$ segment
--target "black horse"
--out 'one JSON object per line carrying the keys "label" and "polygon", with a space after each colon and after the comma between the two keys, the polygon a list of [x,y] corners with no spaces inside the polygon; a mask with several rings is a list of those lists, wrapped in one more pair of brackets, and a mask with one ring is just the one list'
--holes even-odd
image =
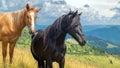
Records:
{"label": "black horse", "polygon": [[59,63],[59,67],[62,68],[64,68],[65,59],[66,47],[65,42],[64,44],[65,40],[65,37],[67,33],[71,35],[81,46],[84,46],[86,42],[85,37],[84,39],[84,34],[83,34],[80,22],[80,17],[81,13],[79,14],[78,15],[78,11],[74,12],[70,12],[67,14],[62,16],[56,20],[53,24],[49,26],[44,30],[42,31],[43,30],[39,30],[32,36],[31,51],[33,56],[38,62],[38,67],[41,68],[52,68],[52,62],[56,61],[57,62]]}

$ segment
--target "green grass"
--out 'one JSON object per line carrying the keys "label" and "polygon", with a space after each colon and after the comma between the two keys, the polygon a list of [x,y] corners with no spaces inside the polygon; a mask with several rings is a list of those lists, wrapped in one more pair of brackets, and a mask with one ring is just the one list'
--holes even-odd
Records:
{"label": "green grass", "polygon": [[[120,68],[120,55],[111,55],[109,54],[101,55],[87,54],[89,55],[79,54],[66,54],[66,55],[65,59],[66,58],[65,62],[66,60],[65,64],[65,68]],[[11,65],[9,65],[9,56],[7,56],[7,67],[10,68],[37,68],[37,63],[32,56],[31,51],[30,53],[30,48],[18,47],[16,47],[14,53],[13,64]],[[0,68],[2,68],[2,56],[0,53]],[[54,65],[54,68],[60,68],[57,66],[60,66],[56,63],[52,64]],[[1,50],[1,46],[0,49]],[[1,54],[1,51],[0,52]]]}
{"label": "green grass", "polygon": [[[30,52],[29,48],[24,48],[16,47],[14,53],[13,64],[11,65],[9,65],[9,56],[7,56],[7,68],[37,68],[37,63],[32,56],[31,52]],[[71,57],[73,56],[69,57],[71,56],[69,55],[66,56],[65,68],[96,68],[96,67],[90,64],[83,63],[77,60],[73,60],[75,59]],[[0,53],[0,68],[2,68],[2,56]],[[56,63],[53,63],[54,67],[55,68],[60,68],[57,66],[60,66]],[[1,51],[1,46],[0,49]]]}
{"label": "green grass", "polygon": [[[65,68],[120,68],[120,55],[113,55],[109,54],[103,50],[95,47],[93,46],[85,45],[87,46],[81,47],[80,47],[76,41],[72,39],[68,39],[66,42],[67,48],[67,53],[65,59],[66,57]],[[13,64],[11,65],[9,65],[9,55],[7,55],[7,68],[37,68],[37,63],[32,56],[32,55],[30,51],[30,44],[31,40],[30,39],[30,35],[28,34],[28,30],[26,29],[24,29],[23,33],[18,42],[17,43],[14,53]],[[1,46],[0,47],[0,68],[2,68],[2,59]],[[54,63],[54,68],[59,68],[57,63]],[[110,45],[109,45],[110,48],[114,46]],[[1,45],[1,42],[0,44]]]}
{"label": "green grass", "polygon": [[73,58],[74,60],[78,60],[78,61],[83,63],[92,65],[98,68],[120,68],[120,60],[119,59],[114,57],[115,56],[109,55],[98,55],[100,56],[94,55],[66,55],[69,57]]}
{"label": "green grass", "polygon": [[92,46],[87,45],[83,47],[80,47],[76,41],[72,39],[68,39],[66,42],[67,48],[67,54],[68,52],[67,57],[70,57],[74,59],[75,60],[79,60],[77,61],[81,62],[85,64],[88,64],[93,65],[98,68],[120,68],[120,57],[119,59],[120,55],[112,55],[106,52],[102,49]]}

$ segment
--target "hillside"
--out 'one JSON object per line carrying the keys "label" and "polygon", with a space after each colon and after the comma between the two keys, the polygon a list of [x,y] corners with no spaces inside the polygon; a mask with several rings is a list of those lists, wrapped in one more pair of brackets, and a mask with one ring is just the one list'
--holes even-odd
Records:
{"label": "hillside", "polygon": [[[65,64],[65,68],[120,68],[120,59],[117,58],[111,55],[90,55],[74,54],[66,54],[66,55],[65,59],[66,57]],[[37,63],[34,59],[31,54],[30,49],[26,48],[22,48],[16,47],[15,49],[13,61],[13,64],[10,66],[8,62],[9,57],[7,55],[7,64],[8,68],[37,68]],[[0,68],[2,68],[2,56],[0,53]],[[58,68],[58,64],[57,63],[53,63],[54,67],[54,68]],[[1,46],[0,48],[1,50]]]}
{"label": "hillside", "polygon": [[[120,54],[120,45],[111,41],[106,40],[93,36],[86,36],[87,42],[88,45],[93,46],[97,48],[100,48],[110,53],[115,54]],[[30,42],[31,41],[31,37],[28,32],[28,30],[29,29],[25,28],[22,35],[17,43],[18,44],[19,44],[23,45],[24,43],[24,47],[29,47],[30,45],[29,41]],[[48,26],[44,25],[40,26],[42,25],[36,25],[36,29],[38,30],[39,29],[44,29]],[[68,34],[66,38],[67,39],[71,38],[70,34],[69,36]],[[97,28],[96,26],[96,29],[104,28],[101,26]],[[90,29],[87,31],[91,30],[95,30],[93,29],[94,28]],[[88,27],[85,28],[91,28],[92,26]],[[23,47],[22,45],[21,47]]]}
{"label": "hillside", "polygon": [[114,26],[106,26],[106,27],[93,30],[89,31],[85,33],[87,36],[92,36],[102,39],[109,41],[112,41],[113,43],[120,44],[120,40],[119,42],[120,38],[120,34],[119,36],[120,32],[120,26],[116,26],[118,25]]}
{"label": "hillside", "polygon": [[[89,25],[85,26],[82,26],[82,28],[84,32],[85,36],[90,36],[102,39],[116,44],[119,45],[120,45],[120,41],[119,43],[120,38],[119,33],[120,35],[120,26],[118,25],[104,25],[106,26],[102,25]],[[49,25],[36,25],[36,29],[44,29]],[[70,38],[70,36],[67,37]]]}
{"label": "hillside", "polygon": [[[96,66],[96,68],[119,68],[120,66],[118,63],[120,63],[120,57],[119,59],[120,55],[111,55],[104,50],[96,47],[94,46],[86,45],[83,47],[79,46],[77,42],[75,40],[71,39],[67,39],[66,41],[67,49],[67,56],[70,57],[71,57],[75,60],[79,60],[81,62],[92,65]],[[80,68],[79,66],[78,68]]]}
{"label": "hillside", "polygon": [[[67,53],[71,53],[72,54],[73,53],[73,54],[78,52],[79,54],[84,54],[87,53],[87,52],[84,53],[84,52],[82,52],[82,51],[85,51],[85,50],[91,52],[92,51],[93,52],[93,50],[97,50],[97,52],[95,51],[94,52],[96,52],[96,53],[94,53],[95,54],[99,52],[99,53],[102,53],[102,52],[105,53],[105,51],[102,50],[102,49],[97,48],[95,46],[88,46],[88,45],[84,47],[80,47],[80,46],[78,46],[77,42],[74,40],[73,39],[70,39],[70,38],[66,39],[66,45],[67,45],[68,49],[67,49],[68,50]],[[23,30],[22,35],[18,41],[17,44],[18,47],[30,47],[31,37],[30,34],[28,33],[28,29],[26,28]],[[69,42],[69,41],[73,41],[73,43]],[[80,53],[81,51],[82,53]],[[92,50],[92,49],[94,49]],[[90,54],[88,53],[88,54]],[[81,50],[80,49],[81,49]]]}
{"label": "hillside", "polygon": [[100,48],[108,52],[109,53],[116,54],[120,54],[120,45],[116,44],[112,42],[101,39],[96,37],[90,36],[86,36],[87,42],[87,44]]}
{"label": "hillside", "polygon": [[108,54],[105,50],[98,48],[94,46],[88,45],[88,44],[82,47],[79,45],[78,44],[74,39],[68,39],[66,40],[67,50],[68,55],[69,54],[73,54],[86,55],[103,55]]}
{"label": "hillside", "polygon": [[[120,55],[112,55],[103,50],[103,49],[93,46],[87,44],[87,45],[83,47],[79,46],[77,42],[75,40],[71,39],[67,39],[65,43],[66,43],[67,47],[67,52],[66,57],[65,68],[120,68]],[[17,43],[17,47],[15,49],[14,59],[13,63],[14,62],[11,67],[12,68],[35,68],[37,67],[37,63],[33,58],[30,51],[29,46],[30,48],[30,35],[28,34],[28,30],[25,28],[23,32],[24,33]],[[58,68],[58,66],[55,62],[53,67]],[[0,57],[1,58],[2,58],[1,54]],[[25,41],[28,40],[27,42]],[[0,67],[2,66],[1,64]],[[18,61],[19,59],[19,63]],[[1,61],[2,63],[2,60]]]}

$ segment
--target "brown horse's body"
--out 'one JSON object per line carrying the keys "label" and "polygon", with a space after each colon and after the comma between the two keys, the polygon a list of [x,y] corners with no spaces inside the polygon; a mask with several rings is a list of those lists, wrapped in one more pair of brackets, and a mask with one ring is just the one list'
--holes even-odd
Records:
{"label": "brown horse's body", "polygon": [[21,35],[23,29],[26,25],[29,26],[32,33],[32,31],[31,29],[32,29],[36,30],[33,28],[31,28],[31,24],[31,19],[30,19],[27,17],[32,15],[30,15],[31,11],[33,15],[34,13],[34,17],[35,19],[32,19],[35,21],[32,21],[34,24],[36,21],[36,13],[40,10],[34,8],[34,7],[31,6],[27,4],[26,7],[26,9],[17,11],[11,12],[0,13],[0,41],[2,41],[2,50],[3,60],[4,68],[6,68],[6,62],[7,48],[8,42],[9,44],[9,48],[10,62],[11,65],[12,61],[13,53],[16,42],[19,38]]}
{"label": "brown horse's body", "polygon": [[23,29],[26,25],[24,22],[24,17],[23,19],[24,15],[24,10],[18,10],[20,11],[10,12],[4,13],[0,13],[0,40],[3,41],[10,42],[8,43],[16,42],[16,41],[19,37],[20,36]]}

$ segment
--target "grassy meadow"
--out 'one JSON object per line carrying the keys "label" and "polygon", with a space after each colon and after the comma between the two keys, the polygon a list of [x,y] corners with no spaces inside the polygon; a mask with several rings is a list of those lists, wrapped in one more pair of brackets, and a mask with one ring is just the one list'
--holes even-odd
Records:
{"label": "grassy meadow", "polygon": [[[22,48],[16,47],[14,53],[13,64],[11,65],[9,65],[9,56],[7,53],[7,67],[10,68],[37,68],[37,62],[34,60],[30,51],[30,49],[26,48]],[[73,60],[76,59],[71,57],[73,56],[69,57],[71,56],[69,55],[66,56],[65,68],[96,68],[96,67],[90,64],[83,63],[78,60]],[[0,50],[0,68],[2,68],[2,55]],[[54,67],[55,68],[59,68],[57,63],[53,63]],[[1,51],[1,46],[0,49]]]}
{"label": "grassy meadow", "polygon": [[[67,46],[67,53],[65,57],[66,58],[65,61],[65,68],[120,68],[120,55],[114,55],[110,54],[103,50],[87,44],[86,46],[82,47],[79,46],[76,41],[72,39],[69,39],[65,42]],[[13,64],[11,65],[9,65],[9,54],[8,54],[9,52],[7,51],[7,68],[37,68],[37,63],[32,56],[30,49],[30,35],[28,34],[28,30],[26,29],[24,29],[22,36],[17,43],[16,47],[15,48],[13,60]],[[2,68],[2,54],[1,43],[0,46],[0,68]],[[54,62],[53,64],[54,68],[59,68],[59,65],[58,64]],[[9,51],[9,48],[8,49]]]}
{"label": "grassy meadow", "polygon": [[[65,62],[66,60],[65,64],[65,68],[120,68],[120,59],[118,57],[120,56],[116,55],[108,55],[110,54],[104,55],[96,55],[90,54],[86,55],[80,54],[66,54],[66,55],[65,59],[66,58]],[[9,65],[9,56],[7,53],[7,67],[10,68],[37,68],[37,63],[32,56],[31,51],[30,53],[30,48],[28,48],[16,47],[14,53],[13,64],[11,65]],[[0,50],[0,68],[2,68],[2,55]],[[55,68],[59,68],[57,63],[53,63],[54,67]],[[1,51],[1,47],[0,45],[0,49]]]}

